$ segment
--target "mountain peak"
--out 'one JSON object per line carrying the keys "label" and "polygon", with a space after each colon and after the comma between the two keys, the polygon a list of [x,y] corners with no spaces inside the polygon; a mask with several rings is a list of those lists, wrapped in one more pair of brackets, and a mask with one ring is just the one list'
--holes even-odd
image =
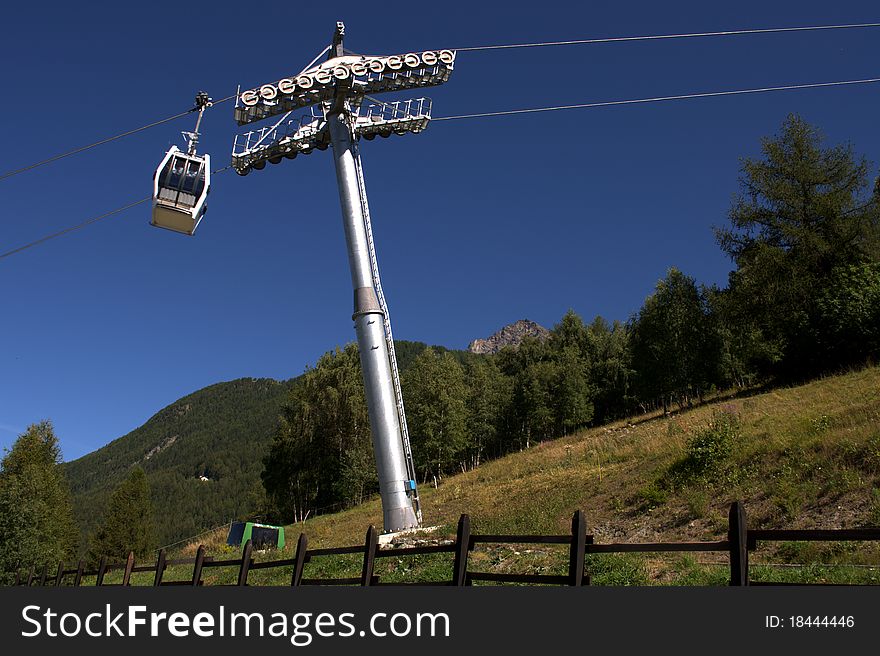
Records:
{"label": "mountain peak", "polygon": [[525,337],[533,337],[543,341],[549,337],[549,330],[534,322],[524,318],[504,327],[486,339],[475,339],[468,346],[468,352],[479,354],[493,354],[507,346],[518,347]]}

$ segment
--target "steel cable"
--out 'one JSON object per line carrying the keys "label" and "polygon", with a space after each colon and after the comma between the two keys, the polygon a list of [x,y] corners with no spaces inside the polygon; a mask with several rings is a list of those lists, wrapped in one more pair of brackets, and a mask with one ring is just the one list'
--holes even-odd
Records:
{"label": "steel cable", "polygon": [[607,43],[690,38],[742,35],[814,31],[880,27],[880,23],[860,23],[852,24],[811,26],[737,30],[691,33],[600,38],[560,41],[481,46],[454,48],[458,52],[556,46]]}
{"label": "steel cable", "polygon": [[[868,79],[851,80],[735,90],[686,94],[614,101],[607,101],[547,107],[500,111],[432,118],[432,121],[456,120],[565,110],[654,103],[677,100],[740,95],[793,90],[822,88],[851,85],[868,84],[880,82],[880,78],[866,78]],[[75,231],[136,206],[149,201],[150,196],[103,214],[76,225],[51,234],[32,242],[0,254],[0,260],[8,257],[54,238]],[[217,174],[227,170],[232,166],[226,166],[211,173]]]}
{"label": "steel cable", "polygon": [[[198,106],[188,110],[166,118],[155,121],[146,125],[123,132],[103,139],[98,141],[48,158],[18,169],[13,170],[0,175],[0,181],[62,159],[88,150],[123,138],[162,124],[170,122],[183,117],[198,110]],[[228,101],[236,96],[232,95],[212,103],[214,105]]]}

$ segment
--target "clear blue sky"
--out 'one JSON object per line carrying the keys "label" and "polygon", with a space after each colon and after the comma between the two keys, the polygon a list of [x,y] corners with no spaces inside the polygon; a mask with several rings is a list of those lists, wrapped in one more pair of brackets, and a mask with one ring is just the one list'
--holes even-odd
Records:
{"label": "clear blue sky", "polygon": [[[627,320],[672,265],[704,283],[725,284],[730,265],[714,243],[711,226],[723,224],[738,181],[739,157],[758,155],[761,138],[776,132],[787,113],[796,112],[821,127],[831,142],[849,141],[870,159],[880,159],[879,85],[436,123],[420,135],[365,142],[362,150],[380,265],[397,338],[461,348],[519,318],[530,318],[550,328],[571,307],[583,317]],[[8,446],[30,422],[52,419],[67,459],[76,458],[135,428],[168,403],[208,384],[245,376],[291,378],[335,345],[353,341],[350,282],[331,155],[324,151],[240,178],[230,171],[216,177],[208,214],[193,238],[150,227],[147,205],[0,261],[0,446]],[[389,54],[435,48],[599,37],[880,21],[877,2],[628,2],[624,3],[392,2],[382,3],[235,2],[15,3],[4,7],[0,56],[4,61],[0,173],[187,109],[200,88],[219,98],[296,72],[327,44],[336,19],[346,22],[346,46],[360,53]],[[450,83],[430,90],[435,116],[706,91],[875,77],[880,75],[880,29],[857,30],[460,53]],[[189,117],[0,182],[0,252],[149,195],[152,172],[165,151],[194,122]],[[228,163],[235,127],[228,102],[206,113],[202,143],[217,168]]]}

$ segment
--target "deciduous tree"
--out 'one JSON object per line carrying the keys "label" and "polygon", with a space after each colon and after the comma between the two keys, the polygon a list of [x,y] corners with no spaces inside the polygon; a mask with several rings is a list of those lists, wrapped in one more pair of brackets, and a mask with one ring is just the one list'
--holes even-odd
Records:
{"label": "deciduous tree", "polygon": [[377,483],[371,444],[371,434],[357,346],[349,345],[321,357],[315,368],[308,370],[294,387],[285,406],[269,452],[264,460],[263,483],[277,521],[298,521],[314,510],[338,507],[362,500],[365,495],[375,490]]}
{"label": "deciduous tree", "polygon": [[429,347],[419,355],[408,370],[404,373],[402,382],[416,467],[424,479],[449,473],[466,467],[468,443],[467,432],[467,402],[468,394],[463,367],[449,351],[439,354]]}
{"label": "deciduous tree", "polygon": [[692,278],[672,267],[664,280],[658,281],[654,294],[648,297],[631,325],[631,348],[640,397],[644,400],[658,400],[666,410],[673,401],[683,404],[702,394],[711,382],[714,352],[713,336],[708,319],[708,309],[703,296]]}

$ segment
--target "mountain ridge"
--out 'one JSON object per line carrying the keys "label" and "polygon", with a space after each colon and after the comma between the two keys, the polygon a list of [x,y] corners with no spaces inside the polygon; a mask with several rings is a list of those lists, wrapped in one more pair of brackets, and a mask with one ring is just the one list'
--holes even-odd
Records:
{"label": "mountain ridge", "polygon": [[[141,426],[91,453],[63,464],[72,492],[75,517],[80,528],[82,545],[98,525],[106,501],[113,489],[134,466],[141,466],[147,474],[155,513],[158,538],[163,544],[238,516],[244,508],[259,498],[261,459],[270,442],[280,408],[295,380],[243,378],[214,384],[196,391],[159,410]],[[209,477],[209,483],[198,480],[199,475]]]}

